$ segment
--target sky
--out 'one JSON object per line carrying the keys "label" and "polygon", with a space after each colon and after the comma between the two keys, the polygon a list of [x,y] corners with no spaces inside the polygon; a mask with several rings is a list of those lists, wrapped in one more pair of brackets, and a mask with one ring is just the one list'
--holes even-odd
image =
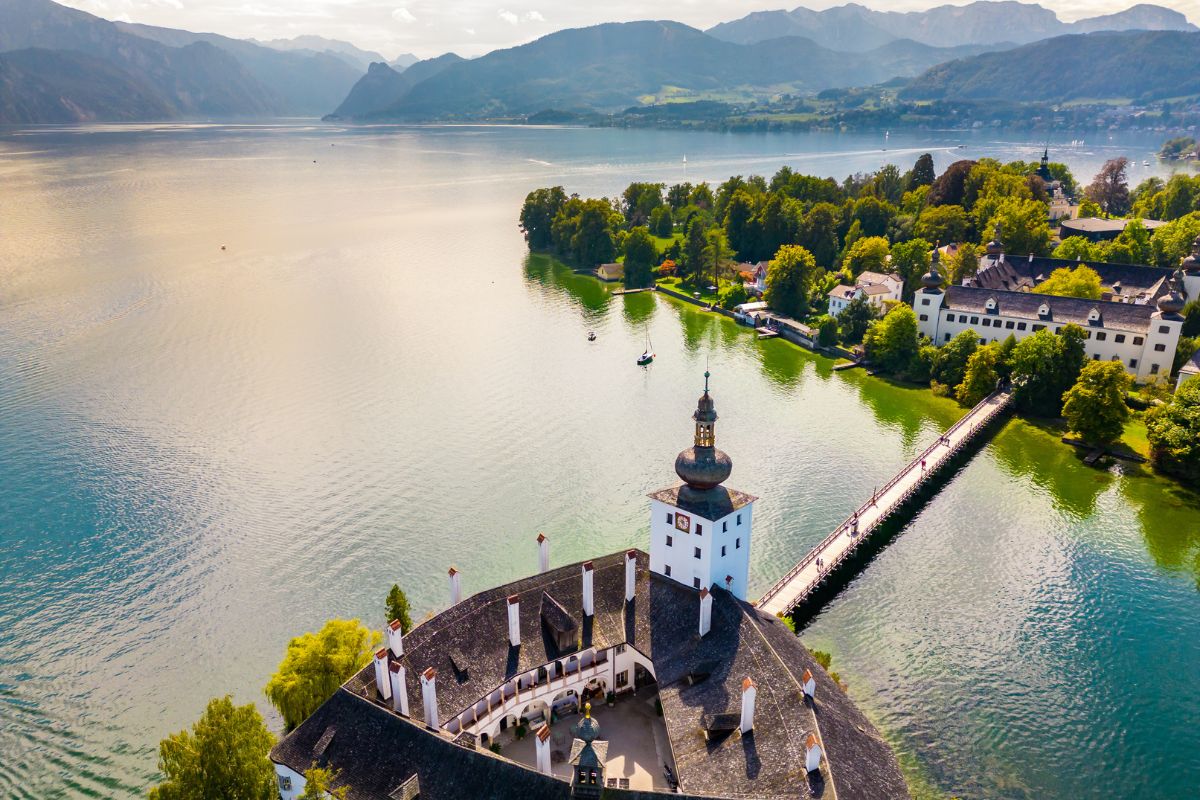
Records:
{"label": "sky", "polygon": [[[702,29],[761,10],[802,5],[815,10],[843,4],[844,0],[678,0],[666,4],[632,0],[351,0],[57,0],[62,3],[103,17],[196,31],[213,32],[239,38],[275,39],[311,34],[344,40],[391,58],[408,51],[424,58],[451,51],[470,58],[498,48],[515,46],[560,29],[608,22],[650,19],[673,19]],[[1042,0],[1041,5],[1054,10],[1065,21],[1120,11],[1138,0]],[[863,5],[880,10],[908,11],[945,4],[946,0],[858,0]],[[1156,4],[1173,8],[1200,24],[1200,0],[1155,0]],[[949,0],[959,6],[965,0]]]}

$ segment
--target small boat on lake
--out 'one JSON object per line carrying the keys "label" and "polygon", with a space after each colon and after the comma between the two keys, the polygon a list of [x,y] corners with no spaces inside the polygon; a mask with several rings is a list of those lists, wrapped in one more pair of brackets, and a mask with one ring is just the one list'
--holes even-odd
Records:
{"label": "small boat on lake", "polygon": [[640,366],[645,366],[650,364],[653,360],[655,356],[649,337],[647,336],[646,346],[644,352],[637,359],[636,363]]}
{"label": "small boat on lake", "polygon": [[590,331],[588,335],[588,341],[595,341],[597,337],[594,331]]}

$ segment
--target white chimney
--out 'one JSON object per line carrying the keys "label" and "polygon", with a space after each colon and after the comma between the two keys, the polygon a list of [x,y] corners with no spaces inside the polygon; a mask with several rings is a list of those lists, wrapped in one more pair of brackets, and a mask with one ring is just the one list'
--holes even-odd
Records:
{"label": "white chimney", "polygon": [[388,648],[394,657],[398,658],[403,655],[403,651],[402,628],[399,620],[393,620],[387,627],[385,631],[386,639]]}
{"label": "white chimney", "polygon": [[393,710],[405,716],[410,716],[408,699],[406,687],[406,670],[404,666],[398,663],[393,663],[390,668],[390,680],[393,704]]}
{"label": "white chimney", "polygon": [[702,588],[700,592],[699,636],[704,637],[711,629],[712,603],[712,597],[707,588]]}
{"label": "white chimney", "polygon": [[375,678],[377,689],[381,697],[385,700],[390,699],[392,695],[389,674],[389,667],[388,652],[386,648],[382,648],[376,652],[374,660],[374,666]]}
{"label": "white chimney", "polygon": [[594,567],[593,562],[587,561],[582,566],[582,602],[583,612],[585,616],[594,616],[593,582],[594,574]]}
{"label": "white chimney", "polygon": [[513,595],[508,598],[508,618],[509,638],[511,646],[515,647],[519,647],[521,642],[520,637],[519,604],[519,595]]}
{"label": "white chimney", "polygon": [[815,680],[811,670],[806,669],[801,679],[801,684],[803,692],[810,699],[814,697],[815,691]]}
{"label": "white chimney", "polygon": [[547,775],[552,775],[550,744],[551,731],[547,724],[543,724],[536,732],[536,767],[538,772]]}
{"label": "white chimney", "polygon": [[626,552],[625,563],[625,596],[626,602],[633,602],[635,595],[636,565],[636,551],[631,549]]}
{"label": "white chimney", "polygon": [[450,602],[451,606],[457,605],[461,600],[461,585],[460,576],[458,570],[452,566],[448,571],[449,580]]}
{"label": "white chimney", "polygon": [[539,533],[537,539],[539,550],[539,573],[546,573],[549,569],[549,544],[548,539],[543,533]]}
{"label": "white chimney", "polygon": [[436,677],[436,671],[433,667],[429,667],[422,674],[420,680],[426,725],[435,729],[440,727],[439,722],[435,683]]}
{"label": "white chimney", "polygon": [[806,771],[811,772],[819,769],[822,753],[822,748],[815,734],[811,733],[807,736],[806,745]]}
{"label": "white chimney", "polygon": [[742,696],[740,730],[743,735],[752,731],[754,726],[754,715],[757,689],[755,684],[748,676],[743,680],[742,687]]}

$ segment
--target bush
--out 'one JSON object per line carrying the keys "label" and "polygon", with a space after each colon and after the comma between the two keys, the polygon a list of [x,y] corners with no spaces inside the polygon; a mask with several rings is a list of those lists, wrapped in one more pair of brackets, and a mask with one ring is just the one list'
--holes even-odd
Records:
{"label": "bush", "polygon": [[740,282],[736,282],[723,287],[718,294],[718,303],[722,308],[729,309],[748,301],[749,297],[744,285]]}
{"label": "bush", "polygon": [[828,671],[832,662],[831,654],[825,651],[815,650],[811,650],[810,653],[816,662]]}

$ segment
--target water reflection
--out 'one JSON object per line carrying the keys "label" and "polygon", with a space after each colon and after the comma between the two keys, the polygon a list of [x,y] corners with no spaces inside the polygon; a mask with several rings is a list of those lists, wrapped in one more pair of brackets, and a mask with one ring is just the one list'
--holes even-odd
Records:
{"label": "water reflection", "polygon": [[556,294],[572,298],[585,310],[592,313],[585,316],[589,319],[599,319],[607,309],[612,297],[609,287],[588,274],[577,273],[560,261],[548,255],[531,253],[526,256],[524,267],[527,280],[542,287],[552,289]]}
{"label": "water reflection", "polygon": [[1029,422],[1023,419],[1013,419],[993,440],[990,450],[1008,474],[1024,477],[1043,490],[1056,508],[1076,520],[1086,520],[1096,513],[1097,499],[1110,488],[1117,477],[1112,472],[1083,465],[1074,449],[1062,444],[1058,439],[1058,433],[1049,424]]}
{"label": "water reflection", "polygon": [[1197,589],[1200,590],[1200,526],[1196,523],[1200,509],[1200,494],[1176,485],[1163,486],[1162,480],[1141,477],[1122,480],[1122,495],[1135,505],[1147,551],[1159,567],[1174,572],[1190,573],[1195,580]]}

